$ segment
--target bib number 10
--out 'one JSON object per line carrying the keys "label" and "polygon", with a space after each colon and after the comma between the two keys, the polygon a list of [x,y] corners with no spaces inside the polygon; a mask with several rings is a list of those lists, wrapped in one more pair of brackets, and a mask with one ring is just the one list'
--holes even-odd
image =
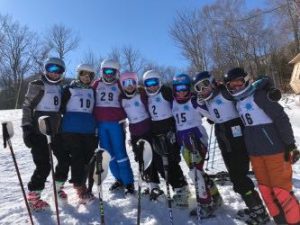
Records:
{"label": "bib number 10", "polygon": [[87,99],[84,101],[85,100],[81,98],[80,101],[80,106],[81,108],[85,107],[86,108],[90,108],[90,101],[91,100]]}

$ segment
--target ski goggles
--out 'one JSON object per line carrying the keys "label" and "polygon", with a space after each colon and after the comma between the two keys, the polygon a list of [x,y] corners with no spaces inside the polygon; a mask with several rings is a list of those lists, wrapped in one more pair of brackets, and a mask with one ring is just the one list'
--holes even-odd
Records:
{"label": "ski goggles", "polygon": [[127,79],[122,81],[122,85],[125,89],[126,88],[130,86],[136,86],[137,84],[136,80],[132,79]]}
{"label": "ski goggles", "polygon": [[148,88],[149,87],[158,86],[159,84],[160,83],[158,78],[151,78],[144,81],[144,86]]}
{"label": "ski goggles", "polygon": [[189,89],[190,89],[188,85],[181,84],[183,85],[176,85],[174,86],[174,90],[177,92],[182,92],[189,91]]}
{"label": "ski goggles", "polygon": [[47,64],[45,68],[46,72],[51,73],[59,74],[63,74],[65,71],[65,70],[62,66],[54,64]]}
{"label": "ski goggles", "polygon": [[226,85],[227,87],[236,86],[244,85],[246,82],[245,78],[243,77],[239,77],[237,78],[227,82]]}
{"label": "ski goggles", "polygon": [[117,73],[117,69],[111,68],[104,68],[102,69],[103,75],[111,76],[115,76]]}
{"label": "ski goggles", "polygon": [[199,93],[200,92],[201,92],[205,89],[211,86],[211,81],[208,79],[203,79],[205,80],[201,80],[197,82],[194,86],[195,91]]}

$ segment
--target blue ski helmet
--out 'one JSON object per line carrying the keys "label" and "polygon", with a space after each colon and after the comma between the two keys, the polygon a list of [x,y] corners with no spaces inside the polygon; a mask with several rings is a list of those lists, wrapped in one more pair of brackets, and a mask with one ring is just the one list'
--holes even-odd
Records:
{"label": "blue ski helmet", "polygon": [[[173,77],[173,94],[176,101],[180,103],[183,103],[189,100],[191,96],[191,80],[189,75],[185,74],[181,73],[183,74],[178,74]],[[183,95],[179,92],[184,92],[187,94]]]}

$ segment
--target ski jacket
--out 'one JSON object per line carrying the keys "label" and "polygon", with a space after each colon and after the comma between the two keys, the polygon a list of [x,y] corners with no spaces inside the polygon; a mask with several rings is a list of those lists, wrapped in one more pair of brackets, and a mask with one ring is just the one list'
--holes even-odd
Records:
{"label": "ski jacket", "polygon": [[140,136],[150,131],[151,127],[151,122],[149,113],[147,107],[147,103],[145,90],[143,88],[139,87],[136,94],[132,97],[127,97],[123,92],[120,96],[120,101],[123,108],[127,116],[129,123],[129,130],[132,136]]}
{"label": "ski jacket", "polygon": [[275,154],[284,151],[287,146],[295,143],[295,141],[291,125],[289,119],[282,106],[277,102],[271,101],[267,96],[267,92],[262,89],[258,89],[246,97],[237,101],[237,109],[245,126],[244,135],[247,148],[249,154],[254,156]]}
{"label": "ski jacket", "polygon": [[38,118],[42,116],[50,116],[50,122],[53,132],[56,133],[58,132],[60,126],[61,114],[59,110],[61,105],[61,99],[62,89],[60,84],[54,84],[50,83],[42,77],[41,79],[35,80],[29,83],[27,92],[25,95],[25,99],[22,108],[23,113],[22,116],[22,127],[27,126],[32,126],[35,133],[40,133],[38,125]]}
{"label": "ski jacket", "polygon": [[106,121],[117,122],[125,119],[125,113],[123,109],[120,104],[119,97],[121,93],[121,88],[119,82],[118,82],[111,84],[107,84],[103,82],[101,78],[100,78],[93,83],[92,88],[95,90],[96,94],[96,101],[94,110],[94,114],[97,122],[102,121]]}
{"label": "ski jacket", "polygon": [[95,103],[95,94],[94,90],[90,87],[86,87],[82,86],[80,82],[77,80],[70,83],[72,84],[66,85],[63,89],[62,102],[61,109],[63,113],[62,126],[62,132],[67,133],[91,134],[95,133],[96,126],[96,122],[93,115],[93,111]]}

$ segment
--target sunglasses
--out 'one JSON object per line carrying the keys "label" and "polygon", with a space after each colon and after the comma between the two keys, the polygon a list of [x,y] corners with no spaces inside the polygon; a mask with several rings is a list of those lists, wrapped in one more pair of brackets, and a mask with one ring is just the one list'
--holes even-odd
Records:
{"label": "sunglasses", "polygon": [[182,92],[189,91],[189,89],[190,89],[188,85],[175,85],[174,88],[175,91],[178,92]]}
{"label": "sunglasses", "polygon": [[123,80],[122,83],[123,87],[126,87],[124,88],[131,86],[136,86],[137,84],[135,80],[131,79],[125,79],[127,80]]}
{"label": "sunglasses", "polygon": [[63,74],[65,71],[66,70],[62,67],[58,65],[54,64],[48,64],[45,69],[46,69],[46,72],[50,73]]}
{"label": "sunglasses", "polygon": [[203,89],[205,89],[211,86],[211,81],[208,79],[203,79],[205,80],[201,80],[197,82],[194,86],[195,91],[198,92],[198,93],[203,91]]}
{"label": "sunglasses", "polygon": [[103,68],[103,70],[102,70],[104,75],[113,76],[115,76],[117,73],[117,69],[109,68]]}
{"label": "sunglasses", "polygon": [[148,87],[158,86],[159,84],[159,79],[157,78],[151,78],[144,81],[144,83],[145,87],[149,88]]}
{"label": "sunglasses", "polygon": [[235,86],[240,86],[245,84],[246,82],[245,78],[243,77],[239,77],[235,79],[227,82],[226,85],[227,87],[231,88]]}

